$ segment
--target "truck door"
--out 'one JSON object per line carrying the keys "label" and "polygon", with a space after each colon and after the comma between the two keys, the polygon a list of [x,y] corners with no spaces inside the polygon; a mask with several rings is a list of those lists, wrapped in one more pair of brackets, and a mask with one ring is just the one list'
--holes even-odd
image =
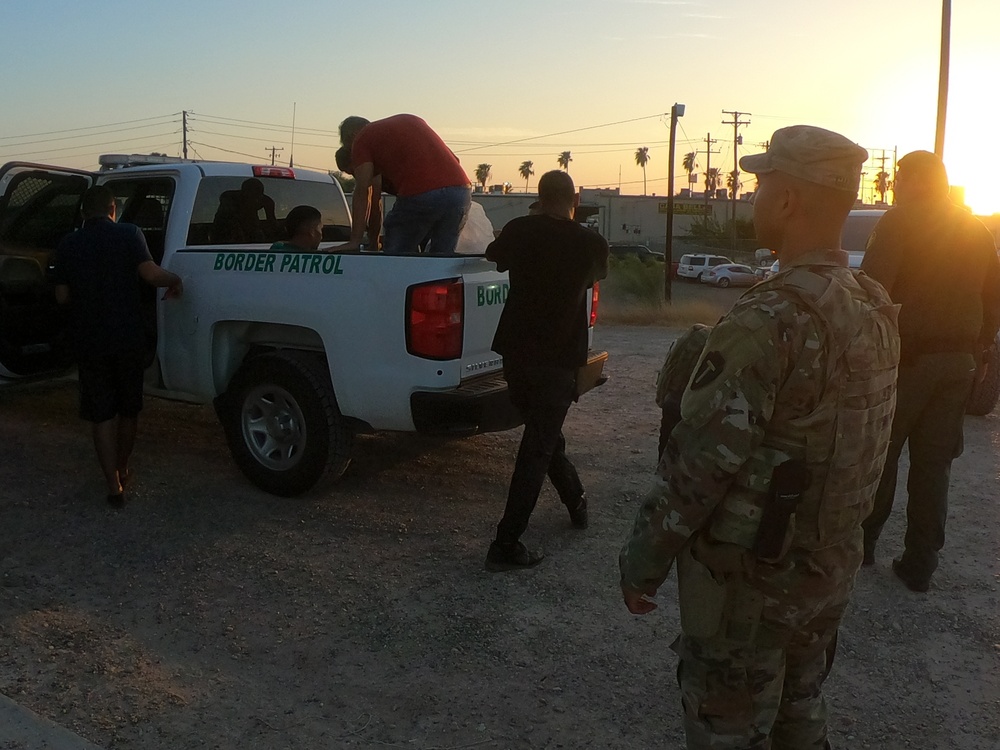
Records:
{"label": "truck door", "polygon": [[48,273],[54,251],[60,240],[79,226],[81,196],[94,182],[95,176],[88,172],[13,161],[0,168],[0,379],[10,380],[58,372],[69,365],[65,335],[65,315],[56,302]]}

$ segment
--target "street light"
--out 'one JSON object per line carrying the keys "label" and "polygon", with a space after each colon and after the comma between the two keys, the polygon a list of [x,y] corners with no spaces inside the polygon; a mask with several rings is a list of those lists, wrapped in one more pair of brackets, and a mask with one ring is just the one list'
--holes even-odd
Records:
{"label": "street light", "polygon": [[676,131],[678,118],[683,116],[685,111],[685,105],[675,103],[671,108],[668,160],[668,187],[667,206],[664,281],[664,299],[668,304],[672,302],[671,273],[672,263],[673,218],[674,212],[674,168]]}

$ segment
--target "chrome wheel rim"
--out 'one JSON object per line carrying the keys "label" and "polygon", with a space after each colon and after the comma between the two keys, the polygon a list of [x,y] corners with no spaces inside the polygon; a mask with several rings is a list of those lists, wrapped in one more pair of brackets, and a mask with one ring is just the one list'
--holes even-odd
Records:
{"label": "chrome wheel rim", "polygon": [[304,451],[307,436],[304,416],[297,402],[287,390],[275,385],[261,385],[248,392],[243,403],[241,419],[243,437],[246,445],[256,460],[267,468],[280,471],[292,469],[299,461]]}

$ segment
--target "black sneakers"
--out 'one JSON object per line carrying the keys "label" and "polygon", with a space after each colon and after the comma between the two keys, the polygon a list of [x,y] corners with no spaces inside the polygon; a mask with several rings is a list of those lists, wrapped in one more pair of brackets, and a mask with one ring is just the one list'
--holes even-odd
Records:
{"label": "black sneakers", "polygon": [[588,527],[589,520],[588,517],[588,508],[586,496],[582,496],[575,507],[571,507],[567,506],[572,525],[577,528],[584,529]]}
{"label": "black sneakers", "polygon": [[484,567],[489,571],[496,572],[532,567],[540,563],[544,558],[544,553],[528,550],[523,543],[519,542],[512,544],[502,544],[495,541],[490,544]]}
{"label": "black sneakers", "polygon": [[929,577],[921,577],[916,575],[910,571],[902,564],[901,559],[894,559],[892,565],[892,569],[894,573],[906,586],[910,590],[919,593],[923,593],[929,591]]}

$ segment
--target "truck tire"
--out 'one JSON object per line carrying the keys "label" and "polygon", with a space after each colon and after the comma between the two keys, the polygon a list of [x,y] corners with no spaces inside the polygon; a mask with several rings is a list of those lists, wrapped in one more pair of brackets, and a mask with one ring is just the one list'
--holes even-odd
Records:
{"label": "truck tire", "polygon": [[335,399],[328,369],[319,356],[300,352],[283,352],[256,356],[246,361],[234,376],[218,408],[232,456],[240,469],[253,484],[274,495],[289,497],[305,493],[324,478],[334,480],[342,475],[350,463],[354,432],[350,422],[341,415]]}
{"label": "truck tire", "polygon": [[995,345],[990,351],[986,364],[986,372],[982,380],[974,385],[966,406],[966,413],[975,416],[984,416],[990,414],[995,408],[1000,397],[1000,349]]}

